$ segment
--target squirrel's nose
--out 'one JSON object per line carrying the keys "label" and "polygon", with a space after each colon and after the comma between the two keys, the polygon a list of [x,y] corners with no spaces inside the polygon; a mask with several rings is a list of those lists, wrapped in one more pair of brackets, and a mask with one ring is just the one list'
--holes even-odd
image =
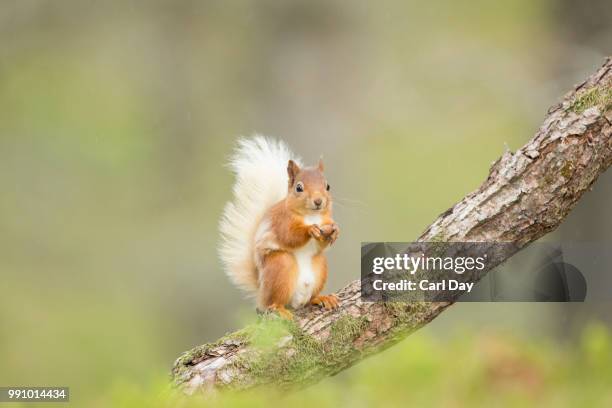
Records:
{"label": "squirrel's nose", "polygon": [[322,199],[320,198],[318,198],[314,200],[314,204],[318,207],[320,207],[322,203]]}

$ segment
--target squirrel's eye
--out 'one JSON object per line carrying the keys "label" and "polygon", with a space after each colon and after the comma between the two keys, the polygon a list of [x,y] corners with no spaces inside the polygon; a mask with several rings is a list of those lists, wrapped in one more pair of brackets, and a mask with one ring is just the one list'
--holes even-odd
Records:
{"label": "squirrel's eye", "polygon": [[296,191],[299,193],[303,192],[304,190],[303,184],[301,183],[297,183],[296,187]]}
{"label": "squirrel's eye", "polygon": [[326,189],[328,191],[330,191],[330,186],[331,185],[327,184]]}

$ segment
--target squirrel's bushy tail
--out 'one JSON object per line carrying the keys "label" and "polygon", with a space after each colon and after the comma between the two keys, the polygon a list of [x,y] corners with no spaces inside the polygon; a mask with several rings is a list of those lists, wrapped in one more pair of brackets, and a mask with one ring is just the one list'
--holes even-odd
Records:
{"label": "squirrel's bushy tail", "polygon": [[235,174],[236,179],[233,189],[233,200],[226,204],[219,226],[221,238],[219,254],[226,273],[235,285],[249,292],[255,292],[258,287],[258,276],[254,260],[254,238],[258,225],[266,211],[275,204],[286,197],[288,184],[287,164],[290,159],[298,162],[285,143],[257,135],[251,138],[238,140],[237,147],[229,162],[229,166]]}

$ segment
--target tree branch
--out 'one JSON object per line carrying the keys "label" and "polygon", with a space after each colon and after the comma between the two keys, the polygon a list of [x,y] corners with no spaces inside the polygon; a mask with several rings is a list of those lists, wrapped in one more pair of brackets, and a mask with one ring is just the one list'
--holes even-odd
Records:
{"label": "tree branch", "polygon": [[[520,249],[558,227],[580,198],[612,163],[612,59],[608,58],[601,68],[564,97],[562,101],[549,110],[543,124],[530,141],[515,153],[507,152],[492,165],[489,176],[479,189],[471,193],[432,223],[418,241],[460,241],[515,242]],[[283,387],[301,387],[342,371],[364,358],[394,344],[415,330],[428,323],[453,303],[369,303],[360,301],[360,281],[353,281],[338,292],[340,308],[332,312],[308,306],[296,312],[294,322],[285,322],[274,317],[264,317],[256,324],[226,336],[215,343],[197,347],[178,358],[173,368],[174,383],[187,393],[204,392],[222,388],[245,389],[264,384],[273,384]]]}

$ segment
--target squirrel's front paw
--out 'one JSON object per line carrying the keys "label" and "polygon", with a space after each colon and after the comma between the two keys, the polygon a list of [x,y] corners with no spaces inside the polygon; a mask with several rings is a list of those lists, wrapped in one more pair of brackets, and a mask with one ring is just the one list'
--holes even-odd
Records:
{"label": "squirrel's front paw", "polygon": [[331,223],[333,224],[327,224],[320,227],[322,233],[325,238],[329,243],[330,245],[333,244],[338,237],[339,235],[339,228],[337,224],[335,223]]}
{"label": "squirrel's front paw", "polygon": [[309,235],[313,238],[319,241],[324,240],[325,238],[323,233],[321,229],[318,225],[311,225],[309,228]]}
{"label": "squirrel's front paw", "polygon": [[329,242],[330,240],[330,245],[334,243],[337,239],[340,231],[338,226],[335,222],[333,225],[332,223],[332,231],[328,238]]}

